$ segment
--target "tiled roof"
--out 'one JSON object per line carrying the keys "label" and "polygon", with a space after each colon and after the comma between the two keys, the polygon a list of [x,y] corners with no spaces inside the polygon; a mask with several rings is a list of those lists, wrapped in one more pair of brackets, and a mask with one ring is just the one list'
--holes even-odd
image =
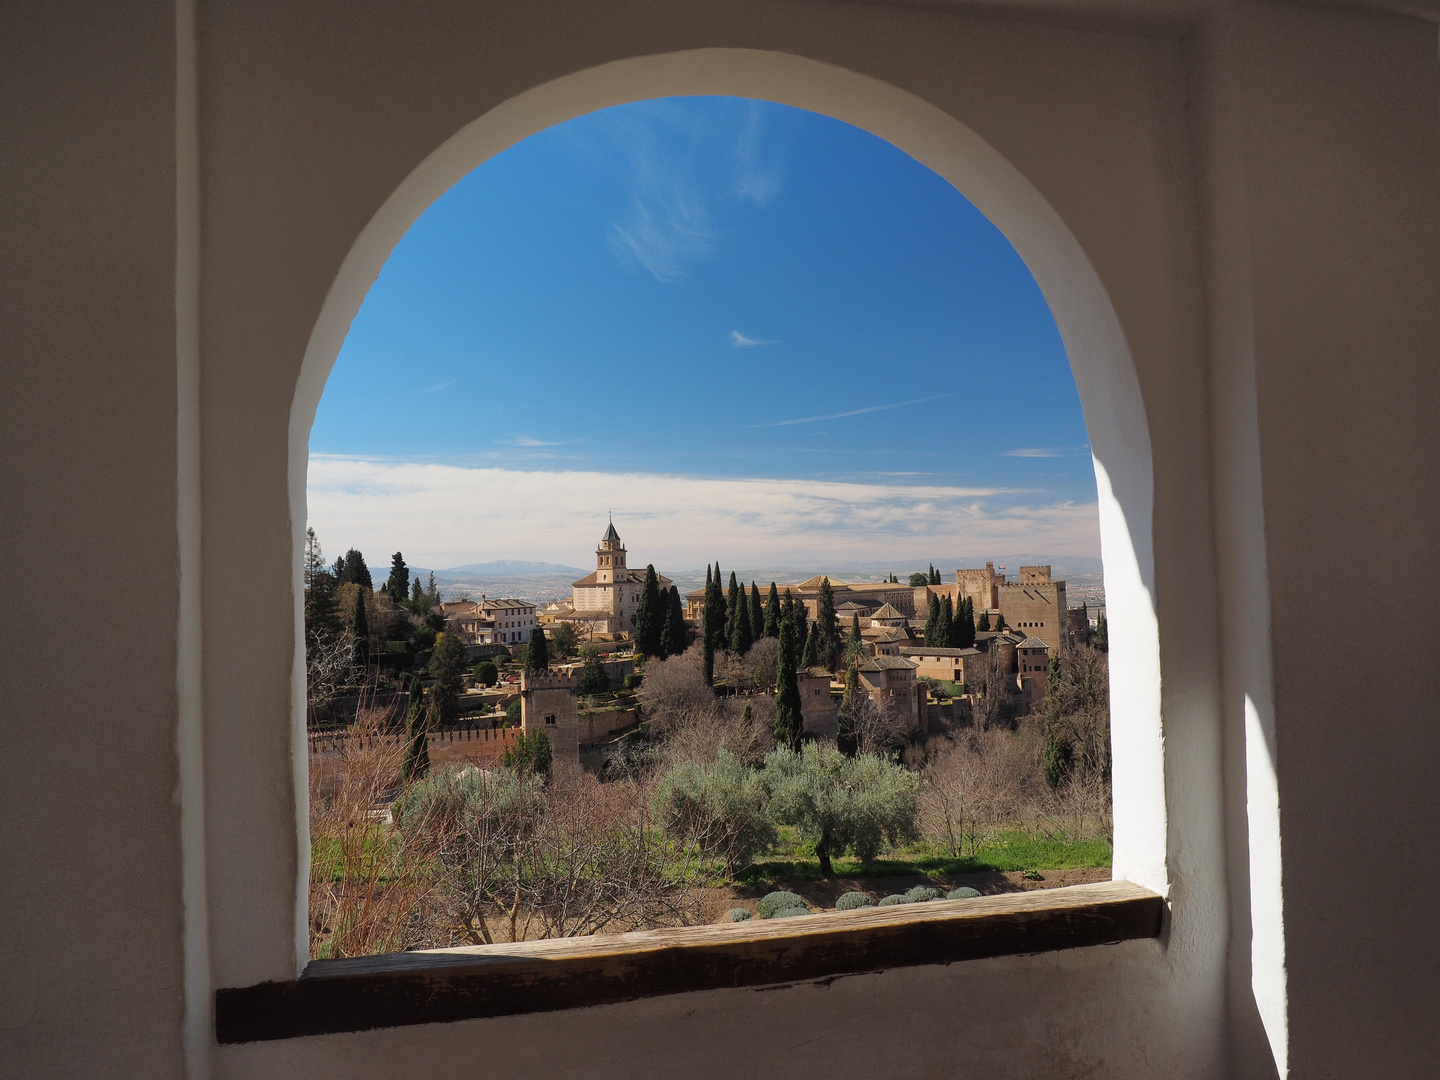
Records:
{"label": "tiled roof", "polygon": [[887,602],[871,614],[871,619],[902,619],[906,617],[899,611]]}
{"label": "tiled roof", "polygon": [[879,656],[867,659],[859,665],[859,670],[863,672],[874,672],[884,670],[913,670],[917,665],[902,656]]}
{"label": "tiled roof", "polygon": [[1042,649],[1049,650],[1050,647],[1048,643],[1032,636],[1028,636],[1016,646],[1020,649]]}
{"label": "tiled roof", "polygon": [[916,646],[918,647],[901,647],[901,653],[907,656],[915,656],[966,657],[980,655],[980,650],[972,647],[962,648]]}
{"label": "tiled roof", "polygon": [[621,543],[620,537],[614,527],[613,521],[608,524],[606,533],[602,538],[601,543],[610,542]]}

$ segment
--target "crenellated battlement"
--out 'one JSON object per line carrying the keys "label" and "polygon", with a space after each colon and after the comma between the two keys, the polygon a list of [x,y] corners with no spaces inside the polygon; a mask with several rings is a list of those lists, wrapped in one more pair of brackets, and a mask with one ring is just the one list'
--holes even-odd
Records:
{"label": "crenellated battlement", "polygon": [[547,672],[543,673],[524,671],[521,678],[522,693],[531,690],[547,689],[564,690],[578,690],[578,675]]}

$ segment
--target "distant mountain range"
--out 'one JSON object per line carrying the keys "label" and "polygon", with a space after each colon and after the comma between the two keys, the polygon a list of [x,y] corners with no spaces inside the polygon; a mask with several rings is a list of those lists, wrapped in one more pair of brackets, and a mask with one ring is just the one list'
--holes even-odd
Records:
{"label": "distant mountain range", "polygon": [[583,576],[587,571],[568,565],[544,562],[534,562],[518,560],[498,560],[489,562],[473,563],[435,571],[437,577],[458,577],[462,576],[503,577],[521,575],[550,574],[561,574],[575,576]]}

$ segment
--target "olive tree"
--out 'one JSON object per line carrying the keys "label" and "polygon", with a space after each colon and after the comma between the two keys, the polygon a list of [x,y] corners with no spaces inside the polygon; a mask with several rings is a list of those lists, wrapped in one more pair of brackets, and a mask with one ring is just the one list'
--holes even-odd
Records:
{"label": "olive tree", "polygon": [[814,842],[822,876],[833,877],[832,858],[851,851],[865,863],[871,863],[887,843],[894,845],[917,836],[919,777],[882,757],[864,754],[849,758],[832,747],[808,743],[798,753],[782,746],[767,756],[760,780],[768,797],[771,816],[777,823],[792,826],[804,837]]}

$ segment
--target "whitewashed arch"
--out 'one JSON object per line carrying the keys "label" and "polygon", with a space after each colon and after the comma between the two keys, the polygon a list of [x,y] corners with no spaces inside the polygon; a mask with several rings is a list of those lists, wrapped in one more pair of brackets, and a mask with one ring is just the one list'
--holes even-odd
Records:
{"label": "whitewashed arch", "polygon": [[[792,54],[744,49],[702,49],[615,61],[540,85],[505,102],[463,128],[420,163],[384,203],[352,245],[326,297],[305,354],[290,415],[289,480],[293,544],[303,550],[309,437],[318,403],[349,326],[388,257],[415,220],[447,190],[486,160],[539,131],[601,108],[668,96],[721,95],[767,100],[830,116],[885,139],[950,182],[1005,234],[1033,274],[1056,320],[1078,388],[1094,456],[1110,636],[1115,838],[1114,874],[1164,893],[1169,891],[1158,628],[1154,598],[1152,455],[1147,421],[1132,358],[1118,318],[1094,267],[1063,220],[1024,176],[964,123],[921,98],[868,76]],[[296,806],[307,805],[303,716],[296,716]],[[297,882],[299,956],[306,953],[306,865]],[[304,661],[301,635],[294,669],[297,709],[304,712]],[[309,853],[308,835],[301,835],[299,851]],[[301,596],[297,555],[295,596]]]}

